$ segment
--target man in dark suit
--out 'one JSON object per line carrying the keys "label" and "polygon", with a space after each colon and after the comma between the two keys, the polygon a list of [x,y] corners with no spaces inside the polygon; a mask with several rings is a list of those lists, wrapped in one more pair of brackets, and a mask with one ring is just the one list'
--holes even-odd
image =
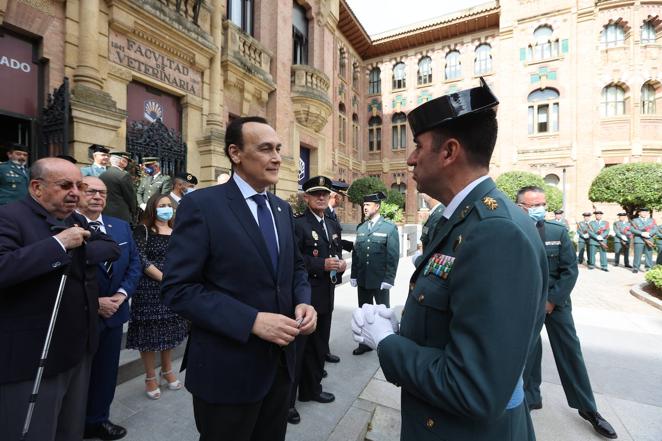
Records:
{"label": "man in dark suit", "polygon": [[113,263],[106,262],[99,264],[97,276],[99,288],[99,346],[92,362],[88,395],[86,423],[84,437],[106,440],[120,439],[126,435],[126,429],[112,423],[109,419],[110,406],[114,397],[119,362],[123,325],[129,318],[129,304],[128,300],[135,290],[142,274],[142,267],[136,245],[133,239],[130,225],[125,221],[109,216],[101,215],[106,203],[107,189],[101,179],[93,177],[86,177],[82,180],[87,186],[78,204],[78,212],[85,217],[90,227],[106,234],[117,243],[121,251],[120,257]]}
{"label": "man in dark suit", "polygon": [[281,144],[274,129],[261,117],[244,117],[233,120],[226,128],[225,150],[233,165],[233,177],[225,184],[198,190],[183,198],[179,206],[164,271],[162,290],[164,301],[171,309],[192,322],[185,365],[187,369],[186,386],[193,396],[194,414],[201,441],[222,440],[252,441],[265,440],[284,441],[287,424],[288,398],[295,367],[295,348],[290,344],[298,334],[312,334],[316,325],[316,312],[312,306],[307,272],[295,242],[292,210],[287,202],[266,191],[269,186],[277,183],[281,159],[280,152]]}
{"label": "man in dark suit", "polygon": [[[549,287],[546,304],[545,326],[561,381],[569,406],[579,411],[580,416],[590,422],[598,433],[610,439],[618,438],[611,425],[598,413],[589,378],[582,354],[580,342],[577,336],[572,315],[572,306],[570,296],[578,276],[578,269],[576,255],[566,227],[556,221],[545,221],[546,205],[546,195],[542,188],[533,186],[520,189],[517,195],[517,204],[522,207],[536,224],[538,232],[547,254],[549,269]],[[535,346],[527,362],[523,377],[526,401],[530,409],[542,409],[542,399],[540,393],[542,349],[541,339],[539,335],[535,339]]]}
{"label": "man in dark suit", "polygon": [[308,209],[295,219],[295,233],[298,248],[302,254],[308,274],[308,279],[311,286],[312,304],[318,314],[317,330],[309,336],[300,336],[296,338],[297,356],[297,373],[290,397],[290,406],[288,421],[295,424],[301,420],[295,406],[297,387],[300,401],[314,401],[325,403],[335,401],[335,395],[322,391],[321,381],[324,376],[324,364],[329,356],[328,351],[334,300],[335,287],[342,279],[342,274],[346,268],[346,263],[342,258],[341,233],[340,224],[324,215],[331,192],[331,180],[323,176],[316,176],[305,182],[302,186]]}
{"label": "man in dark suit", "polygon": [[110,155],[110,167],[99,176],[107,188],[107,197],[104,211],[104,215],[115,217],[131,224],[136,222],[138,214],[138,209],[136,191],[133,180],[127,171],[125,170],[129,162],[129,155],[125,152],[112,152]]}
{"label": "man in dark suit", "polygon": [[547,287],[547,258],[536,229],[528,217],[500,191],[488,176],[490,160],[497,137],[496,98],[481,77],[481,86],[431,100],[411,111],[408,116],[416,147],[407,159],[418,188],[447,206],[410,281],[409,292],[399,328],[391,310],[382,306],[366,305],[354,312],[352,327],[356,340],[376,349],[386,380],[401,387],[402,426],[401,437],[403,441],[449,440],[458,441],[533,441],[535,436],[528,409],[524,400],[522,374],[533,339],[541,330]]}
{"label": "man in dark suit", "polygon": [[85,416],[85,405],[92,357],[97,346],[97,323],[98,295],[96,279],[97,264],[115,260],[120,254],[118,245],[101,232],[89,230],[85,218],[73,212],[85,187],[79,168],[64,159],[46,158],[35,162],[31,169],[28,198],[0,208],[0,331],[1,350],[0,367],[0,440],[18,440],[21,434],[37,368],[63,273],[68,273],[40,388],[27,439],[42,441],[82,439]]}

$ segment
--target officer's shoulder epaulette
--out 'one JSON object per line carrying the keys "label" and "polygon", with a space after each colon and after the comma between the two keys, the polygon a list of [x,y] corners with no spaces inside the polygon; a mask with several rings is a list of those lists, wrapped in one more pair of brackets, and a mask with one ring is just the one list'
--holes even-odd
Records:
{"label": "officer's shoulder epaulette", "polygon": [[294,218],[296,219],[301,218],[304,216],[304,213],[296,213],[298,214],[294,214]]}
{"label": "officer's shoulder epaulette", "polygon": [[478,199],[474,204],[474,206],[478,215],[481,219],[490,218],[512,218],[505,200],[497,195],[488,195]]}

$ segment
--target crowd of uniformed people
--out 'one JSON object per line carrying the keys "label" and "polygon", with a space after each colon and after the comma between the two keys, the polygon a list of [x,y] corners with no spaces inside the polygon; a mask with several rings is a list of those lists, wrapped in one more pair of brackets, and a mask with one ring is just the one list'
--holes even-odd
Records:
{"label": "crowd of uniformed people", "polygon": [[[0,363],[0,440],[121,439],[127,430],[110,421],[124,323],[129,322],[125,347],[139,350],[145,369],[145,396],[150,399],[161,399],[161,387],[176,391],[183,387],[172,367],[171,350],[188,338],[182,369],[187,369],[185,385],[192,395],[195,421],[201,440],[284,440],[287,424],[301,421],[295,401],[329,403],[336,397],[322,387],[326,363],[341,362],[329,346],[335,288],[347,270],[359,301],[351,322],[356,356],[376,349],[386,380],[402,388],[402,440],[535,440],[530,411],[542,408],[540,330],[545,324],[568,403],[604,437],[617,438],[614,429],[598,412],[573,322],[570,296],[586,251],[589,269],[595,266],[595,252],[600,252],[602,269],[607,271],[606,246],[608,235],[614,235],[615,262],[639,270],[643,255],[645,269],[651,268],[653,247],[662,248],[662,231],[643,207],[632,221],[622,212],[612,230],[599,211],[585,214],[576,231],[579,260],[561,212],[548,221],[544,189],[523,187],[514,203],[501,193],[487,174],[497,132],[495,111],[498,101],[484,81],[479,87],[430,100],[408,115],[416,147],[407,160],[429,210],[401,318],[390,307],[389,289],[394,288],[400,253],[397,225],[380,215],[382,193],[364,195],[364,221],[357,227],[355,242],[344,240],[335,209],[348,185],[319,175],[301,185],[307,209],[295,217],[289,204],[266,190],[278,180],[281,141],[262,117],[239,117],[227,126],[225,151],[234,171],[222,184],[194,191],[198,179],[189,173],[164,176],[157,158],[142,158],[139,183],[130,172],[131,156],[96,145],[89,147],[94,163],[80,169],[70,157],[40,159],[27,169],[28,153],[14,147],[0,169],[0,332],[5,355]],[[43,379],[35,382],[39,366],[45,367]],[[630,244],[634,244],[634,263],[629,265]],[[351,252],[351,266],[343,257],[343,251]]]}

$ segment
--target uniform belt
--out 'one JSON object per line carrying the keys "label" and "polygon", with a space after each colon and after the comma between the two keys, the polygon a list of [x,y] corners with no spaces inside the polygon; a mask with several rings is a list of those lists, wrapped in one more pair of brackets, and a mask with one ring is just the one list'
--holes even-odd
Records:
{"label": "uniform belt", "polygon": [[506,410],[514,409],[515,408],[522,404],[524,397],[523,381],[522,376],[520,376],[517,383],[512,395],[506,407]]}

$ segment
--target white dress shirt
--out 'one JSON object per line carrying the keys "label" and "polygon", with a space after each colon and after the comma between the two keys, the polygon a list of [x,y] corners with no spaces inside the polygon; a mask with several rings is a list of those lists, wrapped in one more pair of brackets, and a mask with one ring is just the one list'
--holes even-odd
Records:
{"label": "white dress shirt", "polygon": [[450,219],[454,212],[460,204],[473,189],[490,176],[484,175],[471,182],[467,186],[454,196],[450,203],[446,207],[442,215],[445,219]]}

